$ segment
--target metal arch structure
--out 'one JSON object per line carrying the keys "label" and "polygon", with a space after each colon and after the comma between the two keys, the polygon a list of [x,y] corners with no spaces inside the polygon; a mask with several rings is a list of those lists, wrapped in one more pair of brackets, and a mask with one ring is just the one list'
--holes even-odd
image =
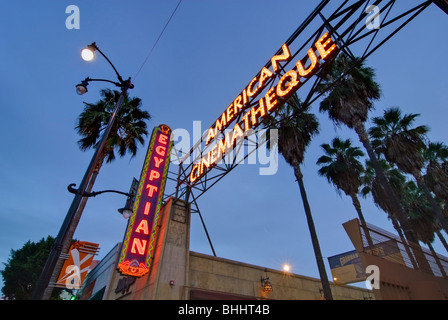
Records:
{"label": "metal arch structure", "polygon": [[[326,32],[331,33],[331,38],[337,46],[338,50],[359,63],[363,62],[429,6],[435,4],[448,14],[448,0],[425,1],[423,0],[413,1],[381,0],[355,0],[335,1],[323,0],[311,13],[285,42],[290,49],[292,58],[287,62],[279,66],[281,70],[277,75],[267,81],[263,92],[267,92],[286,71],[289,64],[296,59],[306,56],[306,51]],[[184,200],[186,204],[190,204],[191,212],[199,214],[213,252],[216,255],[196,201],[206,192],[245,160],[262,145],[266,143],[266,130],[270,129],[272,125],[261,124],[257,131],[253,130],[237,143],[230,154],[227,154],[197,182],[193,184],[189,182],[189,175],[194,165],[207,152],[205,144],[207,137],[205,133],[188,152],[182,154],[173,147],[172,162],[177,156],[178,166],[178,171],[168,171],[168,179],[175,183],[175,190],[171,193],[166,193],[164,198],[175,197]],[[299,90],[303,99],[302,106],[307,108],[323,95],[316,89],[323,80],[320,76],[321,68],[314,76],[304,81],[302,86]],[[254,96],[245,107],[246,110],[257,104],[257,100]],[[232,122],[241,123],[242,112]],[[263,67],[268,68],[272,66],[271,59]],[[371,27],[370,22],[379,22],[378,26]],[[274,55],[279,55],[283,52],[281,47]],[[346,70],[340,77],[341,78],[350,70]],[[225,132],[221,131],[220,137],[224,137]],[[259,72],[256,77],[260,76]]]}
{"label": "metal arch structure", "polygon": [[436,5],[446,13],[448,14],[448,0],[437,0],[433,1]]}
{"label": "metal arch structure", "polygon": [[[329,6],[331,0],[323,0],[290,37],[285,43],[293,50],[291,61],[280,66],[282,75],[289,64],[300,54],[318,39],[322,33],[326,31],[330,32],[340,51],[352,58],[357,57],[359,63],[364,61],[430,5],[434,2],[441,8],[445,10],[448,6],[447,2],[442,0],[436,1],[412,1],[406,1],[407,7],[396,10],[396,2],[404,6],[404,1],[391,0],[387,1],[381,0],[374,1],[364,0],[353,1],[347,0],[338,3],[336,8]],[[235,146],[232,153],[225,156],[220,162],[195,184],[189,183],[188,175],[194,163],[204,155],[203,145],[206,139],[205,133],[195,144],[189,152],[181,155],[175,150],[179,163],[178,172],[170,171],[167,178],[176,182],[176,189],[170,194],[165,194],[166,198],[172,196],[183,199],[188,203],[194,202],[237,166],[251,155],[258,147],[266,142],[266,136],[263,130],[258,130],[246,135],[243,141]],[[322,95],[316,89],[323,79],[317,74],[312,83],[308,84],[308,91],[302,105],[308,106],[315,102]],[[381,20],[378,28],[367,28],[366,23],[370,20],[372,21],[377,18]],[[252,97],[249,101],[248,109],[256,103],[256,99]],[[366,10],[371,6],[375,6],[381,10],[376,12]],[[270,88],[274,85],[275,79],[270,79],[266,87]],[[272,65],[270,59],[264,67],[268,68]],[[234,121],[241,122],[242,113]],[[280,55],[282,51],[281,47],[274,55]],[[313,28],[311,33],[306,34],[309,28]],[[270,127],[266,125],[260,129],[269,129]],[[250,151],[244,154],[240,154],[246,149]]]}

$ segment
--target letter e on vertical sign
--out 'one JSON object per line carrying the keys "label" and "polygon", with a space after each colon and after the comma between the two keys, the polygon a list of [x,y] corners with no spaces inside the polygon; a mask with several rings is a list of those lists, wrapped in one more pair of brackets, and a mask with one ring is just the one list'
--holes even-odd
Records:
{"label": "letter e on vertical sign", "polygon": [[172,144],[171,135],[171,129],[164,124],[154,128],[142,171],[133,209],[133,214],[130,218],[123,242],[120,258],[117,267],[121,274],[136,277],[140,277],[148,273],[150,269],[150,264],[153,258],[155,242],[157,234],[160,208],[162,203]]}

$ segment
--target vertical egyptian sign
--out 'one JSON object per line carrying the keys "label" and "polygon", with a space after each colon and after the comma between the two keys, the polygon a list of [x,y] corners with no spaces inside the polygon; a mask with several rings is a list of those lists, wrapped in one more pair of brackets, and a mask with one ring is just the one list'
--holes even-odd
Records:
{"label": "vertical egyptian sign", "polygon": [[154,247],[158,229],[157,226],[159,218],[160,207],[161,207],[169,164],[169,159],[172,145],[171,136],[171,129],[164,124],[154,128],[145,161],[142,171],[133,209],[133,214],[130,218],[124,239],[119,261],[117,267],[121,274],[136,277],[141,277],[149,272],[150,265],[154,252]]}
{"label": "vertical egyptian sign", "polygon": [[80,289],[81,286],[88,272],[94,257],[97,253],[99,249],[99,244],[83,241],[76,241],[71,246],[68,257],[65,261],[58,279],[55,285],[57,287],[72,289]]}

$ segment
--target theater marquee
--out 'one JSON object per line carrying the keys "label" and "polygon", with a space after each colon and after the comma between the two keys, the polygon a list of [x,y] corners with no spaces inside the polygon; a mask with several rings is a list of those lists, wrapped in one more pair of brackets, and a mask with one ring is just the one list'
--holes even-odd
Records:
{"label": "theater marquee", "polygon": [[[281,66],[280,62],[288,62],[293,58],[287,44],[282,45],[281,54],[275,55],[271,58],[272,71],[264,66],[257,76],[252,79],[248,85],[225,110],[213,125],[209,128],[205,142],[206,147],[213,141],[214,145],[207,148],[209,151],[203,154],[202,158],[198,160],[192,168],[189,175],[190,186],[198,181],[222,159],[224,155],[233,149],[239,140],[243,139],[247,131],[256,128],[262,121],[266,117],[272,113],[280,106],[296,91],[301,87],[305,80],[313,76],[320,68],[323,63],[332,59],[338,50],[337,46],[331,38],[327,31],[314,44],[307,52],[307,56],[303,59],[296,61],[294,68],[285,72]],[[270,80],[275,78],[279,79],[276,85],[272,86],[256,104],[248,102],[263,92]],[[234,125],[233,129],[227,131],[223,139],[217,139],[240,115],[242,119]]]}
{"label": "theater marquee", "polygon": [[124,240],[117,268],[123,275],[138,277],[142,276],[149,272],[150,265],[154,252],[154,247],[158,229],[157,227],[160,209],[162,202],[172,144],[171,137],[171,129],[165,125],[160,125],[153,130],[151,140],[142,171],[133,209],[133,214],[130,218]]}

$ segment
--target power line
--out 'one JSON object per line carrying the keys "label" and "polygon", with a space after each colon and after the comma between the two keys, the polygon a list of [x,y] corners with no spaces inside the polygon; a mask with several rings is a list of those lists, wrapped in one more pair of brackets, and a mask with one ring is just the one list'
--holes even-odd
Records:
{"label": "power line", "polygon": [[163,34],[173,17],[176,12],[182,1],[183,0],[179,0],[178,4],[177,5],[172,13],[164,27],[161,32],[150,51],[149,52],[144,61],[137,72],[133,78],[134,83],[135,81],[135,80],[146,63],[157,45]]}

